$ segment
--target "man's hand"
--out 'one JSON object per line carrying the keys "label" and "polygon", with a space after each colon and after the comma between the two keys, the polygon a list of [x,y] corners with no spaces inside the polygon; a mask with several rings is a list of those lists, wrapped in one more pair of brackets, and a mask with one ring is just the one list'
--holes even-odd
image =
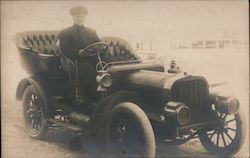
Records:
{"label": "man's hand", "polygon": [[84,57],[85,56],[93,56],[97,54],[90,48],[85,49],[87,48],[79,50],[79,55]]}
{"label": "man's hand", "polygon": [[79,53],[77,53],[81,56],[86,56],[83,49],[79,50]]}

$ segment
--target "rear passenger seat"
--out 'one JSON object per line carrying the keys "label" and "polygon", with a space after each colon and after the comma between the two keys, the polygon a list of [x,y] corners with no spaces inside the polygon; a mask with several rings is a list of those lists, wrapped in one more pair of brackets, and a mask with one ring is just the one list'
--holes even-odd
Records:
{"label": "rear passenger seat", "polygon": [[56,45],[57,40],[58,36],[58,31],[27,31],[17,34],[16,39],[16,44],[18,48],[29,48],[42,54],[59,55],[57,46]]}
{"label": "rear passenger seat", "polygon": [[[60,72],[62,68],[61,62],[62,58],[58,57],[60,56],[57,45],[56,45],[58,37],[59,31],[26,31],[17,34],[15,40],[16,45],[21,53],[22,62],[26,71],[32,74],[39,72],[44,72],[53,75],[60,76]],[[128,42],[120,38],[114,37],[103,37],[101,40],[107,42],[110,46],[109,52],[104,60],[104,61],[109,62],[116,62],[123,61],[138,60],[139,58],[134,52],[128,43]]]}
{"label": "rear passenger seat", "polygon": [[15,42],[18,49],[20,53],[21,61],[22,66],[23,66],[27,73],[32,74],[30,75],[37,74],[48,74],[48,75],[53,77],[60,78],[62,77],[62,73],[60,63],[60,59],[57,46],[56,44],[58,36],[58,31],[26,31],[24,32],[18,33],[15,38]]}
{"label": "rear passenger seat", "polygon": [[[40,55],[53,55],[58,56],[59,54],[58,49],[56,44],[58,37],[59,31],[27,31],[19,33],[18,33],[15,40],[16,40],[16,44],[18,48],[29,48],[40,53]],[[133,50],[128,43],[128,42],[120,38],[114,37],[104,37],[103,36],[102,41],[109,43],[111,52],[110,52],[109,56],[111,59],[111,61],[120,61],[135,60],[140,58],[135,54]],[[115,47],[118,46],[120,51],[119,53],[114,50],[114,46]]]}

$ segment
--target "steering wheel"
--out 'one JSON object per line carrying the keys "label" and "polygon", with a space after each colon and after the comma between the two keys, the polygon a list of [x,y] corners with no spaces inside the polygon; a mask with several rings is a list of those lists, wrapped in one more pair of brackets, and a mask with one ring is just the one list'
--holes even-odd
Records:
{"label": "steering wheel", "polygon": [[80,50],[78,53],[80,56],[93,56],[97,55],[101,53],[107,53],[109,45],[108,43],[104,42],[96,42],[98,43],[94,43],[90,45],[85,48]]}
{"label": "steering wheel", "polygon": [[99,62],[96,64],[96,71],[98,72],[102,70],[106,70],[105,71],[109,68],[108,63],[107,63],[103,61]]}

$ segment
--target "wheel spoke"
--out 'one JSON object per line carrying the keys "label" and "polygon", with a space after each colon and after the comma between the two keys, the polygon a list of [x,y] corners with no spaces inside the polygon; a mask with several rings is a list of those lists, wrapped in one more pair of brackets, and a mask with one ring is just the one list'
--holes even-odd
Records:
{"label": "wheel spoke", "polygon": [[232,137],[226,132],[225,133],[230,140],[233,141]]}
{"label": "wheel spoke", "polygon": [[118,133],[123,133],[122,129],[118,127],[116,129]]}
{"label": "wheel spoke", "polygon": [[33,118],[35,117],[33,116],[35,115],[31,114],[29,116],[28,114],[28,119],[29,123],[31,123]]}
{"label": "wheel spoke", "polygon": [[120,121],[117,126],[116,131],[117,129],[117,132],[124,134],[125,133],[125,129],[124,126],[121,121]]}
{"label": "wheel spoke", "polygon": [[39,130],[39,124],[40,120],[38,118],[36,124],[36,129]]}
{"label": "wheel spoke", "polygon": [[31,100],[32,104],[33,105],[37,105],[38,101],[38,97],[34,94],[32,94],[30,102]]}
{"label": "wheel spoke", "polygon": [[32,106],[33,106],[32,101],[33,100],[29,100],[29,105]]}
{"label": "wheel spoke", "polygon": [[35,106],[35,101],[33,100],[31,100],[32,106]]}
{"label": "wheel spoke", "polygon": [[31,96],[32,100],[33,102],[35,98],[34,94],[33,93]]}
{"label": "wheel spoke", "polygon": [[38,130],[39,118],[36,118],[35,121],[35,130]]}
{"label": "wheel spoke", "polygon": [[233,129],[229,127],[226,128],[232,131],[236,132],[236,129]]}
{"label": "wheel spoke", "polygon": [[37,128],[37,119],[35,117],[33,130],[36,130]]}
{"label": "wheel spoke", "polygon": [[216,145],[219,146],[219,135],[220,135],[217,131],[217,138]]}
{"label": "wheel spoke", "polygon": [[39,122],[38,124],[38,128],[39,130],[41,126]]}
{"label": "wheel spoke", "polygon": [[227,124],[231,122],[237,120],[235,119],[235,118],[228,121],[226,121]]}
{"label": "wheel spoke", "polygon": [[124,119],[120,119],[116,121],[115,128],[115,136],[119,145],[123,146],[126,145],[126,123]]}
{"label": "wheel spoke", "polygon": [[40,129],[38,128],[39,120],[37,117],[36,122],[36,130]]}
{"label": "wheel spoke", "polygon": [[227,146],[226,143],[223,132],[222,131],[221,135],[224,145],[225,148]]}
{"label": "wheel spoke", "polygon": [[28,121],[29,125],[32,130],[39,130],[40,129],[39,126],[41,127],[41,116],[32,114],[28,116]]}
{"label": "wheel spoke", "polygon": [[40,117],[38,122],[38,126],[39,130],[41,127],[41,122],[42,124],[41,119]]}
{"label": "wheel spoke", "polygon": [[28,110],[27,113],[29,115],[34,114],[42,112],[40,111]]}
{"label": "wheel spoke", "polygon": [[31,123],[32,127],[33,130],[35,127],[35,118],[33,118]]}
{"label": "wheel spoke", "polygon": [[33,106],[35,105],[34,98],[34,94],[32,94],[31,97],[30,101]]}
{"label": "wheel spoke", "polygon": [[217,131],[212,132],[214,133],[208,134],[209,136],[210,141],[211,140],[215,134],[216,132]]}
{"label": "wheel spoke", "polygon": [[118,128],[122,131],[124,125],[123,120],[120,120],[118,124]]}
{"label": "wheel spoke", "polygon": [[125,133],[127,129],[127,125],[126,121],[122,120],[122,129],[124,133]]}
{"label": "wheel spoke", "polygon": [[27,115],[30,115],[34,113],[34,111],[29,109],[29,110],[26,111]]}

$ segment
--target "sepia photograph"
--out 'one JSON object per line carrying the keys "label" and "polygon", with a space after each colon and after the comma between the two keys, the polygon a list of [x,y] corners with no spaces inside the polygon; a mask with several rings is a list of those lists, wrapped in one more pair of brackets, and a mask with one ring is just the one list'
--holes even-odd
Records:
{"label": "sepia photograph", "polygon": [[101,157],[105,158],[134,157],[162,158],[169,157],[226,157],[245,158],[249,157],[249,25],[249,2],[245,0],[204,0],[200,1],[194,0],[126,1],[128,0],[80,1],[1,1],[1,137],[2,158],[70,158]]}

